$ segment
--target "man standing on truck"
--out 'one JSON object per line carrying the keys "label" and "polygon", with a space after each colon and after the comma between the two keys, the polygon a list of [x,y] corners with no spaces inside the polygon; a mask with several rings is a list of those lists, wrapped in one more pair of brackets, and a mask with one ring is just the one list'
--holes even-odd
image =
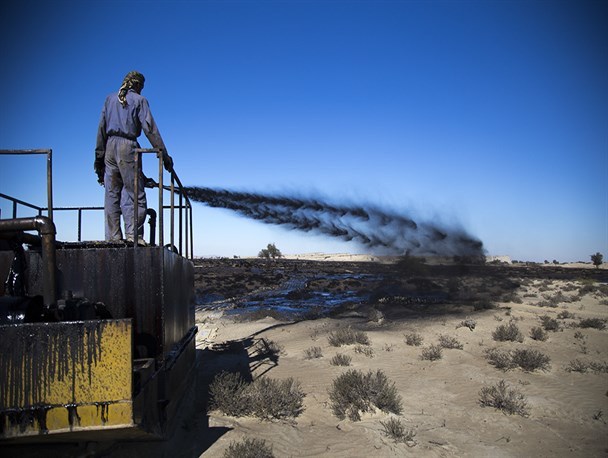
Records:
{"label": "man standing on truck", "polygon": [[120,216],[122,212],[127,241],[133,241],[134,195],[134,185],[135,173],[139,173],[138,200],[138,238],[143,235],[143,226],[147,206],[144,185],[144,177],[141,169],[135,171],[135,154],[133,150],[140,147],[137,140],[143,130],[153,148],[159,150],[162,154],[165,170],[172,171],[173,162],[167,151],[151,113],[147,99],[140,95],[146,78],[139,72],[132,71],[126,75],[118,92],[111,94],[106,98],[102,111],[97,134],[94,167],[99,183],[105,187],[104,211],[105,215],[105,241],[115,241],[123,239],[120,223]]}

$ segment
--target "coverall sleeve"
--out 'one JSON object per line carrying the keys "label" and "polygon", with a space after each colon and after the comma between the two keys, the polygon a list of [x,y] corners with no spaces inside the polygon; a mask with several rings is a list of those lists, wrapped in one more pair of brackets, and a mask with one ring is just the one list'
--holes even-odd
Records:
{"label": "coverall sleeve", "polygon": [[166,148],[151,112],[147,99],[143,98],[142,101],[139,112],[139,117],[143,131],[153,147],[166,153]]}
{"label": "coverall sleeve", "polygon": [[107,140],[106,121],[106,108],[104,103],[98,127],[96,144],[95,151],[95,160],[99,159],[103,160],[105,157],[106,144]]}

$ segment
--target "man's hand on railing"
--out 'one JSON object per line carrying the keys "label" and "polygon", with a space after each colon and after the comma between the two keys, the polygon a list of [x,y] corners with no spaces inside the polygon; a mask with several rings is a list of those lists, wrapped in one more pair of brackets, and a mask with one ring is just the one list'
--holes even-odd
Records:
{"label": "man's hand on railing", "polygon": [[171,157],[167,152],[168,151],[164,150],[162,151],[163,159],[163,163],[165,170],[169,171],[170,173],[173,169],[173,161]]}
{"label": "man's hand on railing", "polygon": [[104,186],[105,163],[105,162],[103,158],[96,158],[94,162],[94,168],[95,172],[97,175],[98,179],[98,183],[102,186]]}
{"label": "man's hand on railing", "polygon": [[144,187],[147,188],[154,188],[158,187],[158,183],[154,180],[155,179],[149,178],[144,175]]}

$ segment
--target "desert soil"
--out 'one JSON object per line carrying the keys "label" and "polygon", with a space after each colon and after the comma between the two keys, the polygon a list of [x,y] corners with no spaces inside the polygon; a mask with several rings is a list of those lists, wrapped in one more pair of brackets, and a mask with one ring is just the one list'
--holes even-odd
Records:
{"label": "desert soil", "polygon": [[[608,318],[608,271],[587,268],[490,266],[422,266],[417,263],[287,260],[272,263],[258,260],[196,260],[198,384],[170,440],[161,443],[83,444],[73,454],[83,456],[111,456],[222,457],[230,445],[251,437],[264,440],[277,457],[392,457],[411,456],[438,457],[605,456],[608,452],[608,329],[600,329]],[[239,372],[251,381],[263,376],[279,379],[291,377],[299,381],[305,394],[303,410],[297,417],[270,421],[251,417],[231,417],[214,408],[208,394],[210,382],[222,371]],[[383,371],[401,396],[403,411],[398,415],[378,410],[362,414],[360,422],[335,417],[328,392],[337,376],[349,370]],[[353,289],[359,293],[327,314],[312,312],[296,315],[259,311],[248,315],[244,298],[256,297],[260,305],[276,290],[297,302],[299,297],[311,297],[314,291],[329,295]],[[498,369],[488,362],[487,351],[493,348],[501,350],[535,349],[551,359],[546,370]],[[526,398],[529,415],[507,414],[497,408],[480,406],[480,390],[503,381]],[[327,338],[340,327],[364,332],[371,342],[366,350],[354,345],[333,347]],[[452,337],[462,344],[462,349],[443,349],[441,359],[431,361],[420,358],[425,347],[438,344],[440,336]],[[386,436],[382,423],[397,418],[414,437],[405,443]],[[496,341],[493,336],[498,326],[516,324],[523,336],[523,342]],[[529,337],[533,327],[543,327],[542,316],[558,328],[548,331],[545,342]],[[331,365],[330,360],[339,352],[353,359],[349,367]],[[301,296],[282,288],[294,277],[308,281],[297,283]],[[416,332],[424,339],[420,346],[407,345],[405,336]],[[305,350],[318,346],[323,356],[308,360]],[[280,351],[269,355],[260,352],[260,341]],[[576,361],[587,367],[586,373],[572,370]],[[354,276],[337,276],[346,272]]]}

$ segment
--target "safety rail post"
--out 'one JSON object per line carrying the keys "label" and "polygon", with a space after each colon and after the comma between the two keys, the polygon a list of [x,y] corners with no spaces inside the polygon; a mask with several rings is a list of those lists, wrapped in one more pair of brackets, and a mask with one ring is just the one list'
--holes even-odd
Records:
{"label": "safety rail post", "polygon": [[138,196],[139,188],[139,172],[141,165],[141,156],[139,151],[135,149],[135,162],[134,185],[134,194],[133,217],[133,245],[136,250],[138,246],[138,241],[139,233],[138,235],[139,219],[139,200]]}
{"label": "safety rail post", "polygon": [[164,190],[163,181],[163,165],[160,151],[157,151],[158,164],[159,170],[159,246],[164,246],[164,217],[163,194],[163,188]]}
{"label": "safety rail post", "polygon": [[175,206],[174,199],[175,187],[174,174],[172,170],[171,173],[170,196],[171,201],[170,208],[170,240],[171,248],[173,251],[175,238],[174,229],[174,216]]}
{"label": "safety rail post", "polygon": [[[182,193],[179,193],[179,209],[180,207],[179,216],[179,249],[180,253],[182,252],[183,248],[182,242],[183,228],[182,224],[183,204],[183,198]],[[187,254],[186,252],[186,256],[187,258]]]}
{"label": "safety rail post", "polygon": [[48,210],[48,216],[52,223],[53,221],[53,203],[52,180],[52,151],[53,150],[49,149],[47,155],[47,190],[48,204],[47,202]]}
{"label": "safety rail post", "polygon": [[82,217],[82,210],[80,207],[78,210],[78,233],[77,231],[78,242],[81,242],[81,235]]}

